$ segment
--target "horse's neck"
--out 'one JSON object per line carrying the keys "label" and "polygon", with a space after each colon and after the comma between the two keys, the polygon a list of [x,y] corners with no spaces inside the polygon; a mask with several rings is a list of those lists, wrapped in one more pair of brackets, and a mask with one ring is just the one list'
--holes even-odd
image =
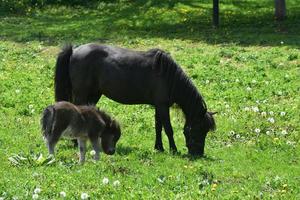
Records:
{"label": "horse's neck", "polygon": [[176,95],[174,95],[174,99],[176,104],[181,108],[185,116],[187,122],[192,121],[198,114],[201,110],[201,108],[202,104],[200,95],[195,87],[196,86],[191,85],[187,86],[187,85],[180,87],[181,91],[178,91]]}

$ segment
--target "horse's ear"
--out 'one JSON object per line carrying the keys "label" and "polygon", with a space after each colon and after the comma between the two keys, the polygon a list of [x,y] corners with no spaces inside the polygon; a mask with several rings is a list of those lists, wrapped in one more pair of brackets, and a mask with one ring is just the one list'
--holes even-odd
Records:
{"label": "horse's ear", "polygon": [[219,112],[212,112],[208,111],[208,113],[212,116],[218,113]]}

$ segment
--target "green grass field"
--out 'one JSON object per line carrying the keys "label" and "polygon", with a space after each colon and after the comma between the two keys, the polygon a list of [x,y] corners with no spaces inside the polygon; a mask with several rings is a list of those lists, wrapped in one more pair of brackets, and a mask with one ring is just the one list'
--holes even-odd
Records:
{"label": "green grass field", "polygon": [[[66,192],[66,199],[80,199],[83,192],[93,199],[289,199],[300,199],[300,51],[300,0],[287,1],[287,21],[275,22],[273,18],[273,1],[262,0],[222,1],[221,10],[220,28],[216,29],[211,26],[211,1],[206,0],[202,2],[177,0],[171,1],[132,1],[126,0],[109,3],[100,3],[92,7],[73,7],[53,6],[31,11],[25,15],[0,14],[0,199],[58,199],[63,198],[60,192]],[[174,106],[171,111],[171,117],[176,143],[180,152],[173,156],[168,150],[168,143],[165,133],[163,140],[166,151],[162,153],[154,151],[155,130],[154,125],[154,109],[147,105],[131,106],[119,104],[103,96],[97,106],[108,112],[120,122],[123,133],[117,147],[117,153],[111,157],[102,153],[99,162],[95,163],[89,153],[86,164],[78,165],[78,149],[74,149],[69,141],[59,141],[55,159],[47,163],[47,150],[42,138],[39,122],[42,110],[48,105],[54,103],[53,75],[56,56],[65,42],[71,42],[76,45],[91,42],[103,43],[141,50],[160,48],[170,52],[172,56],[190,77],[206,100],[209,110],[219,112],[216,116],[217,130],[209,134],[206,140],[205,157],[198,159],[188,158],[183,133],[184,117],[179,108]],[[36,188],[40,188],[41,192],[34,196]],[[104,178],[108,178],[109,183],[105,184]],[[25,159],[18,160],[16,155]]]}

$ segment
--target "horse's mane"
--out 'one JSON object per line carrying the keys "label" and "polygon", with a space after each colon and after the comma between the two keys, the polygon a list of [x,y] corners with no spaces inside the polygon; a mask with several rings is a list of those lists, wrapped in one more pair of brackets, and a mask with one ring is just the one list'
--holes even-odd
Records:
{"label": "horse's mane", "polygon": [[[153,68],[159,74],[157,75],[163,76],[166,80],[168,85],[169,91],[169,101],[177,103],[182,109],[185,115],[188,120],[192,120],[199,115],[208,119],[206,115],[207,111],[207,106],[203,98],[195,86],[192,82],[187,76],[178,64],[165,52],[161,50],[157,50],[155,56],[155,60]],[[209,127],[214,128],[214,122],[211,122]]]}

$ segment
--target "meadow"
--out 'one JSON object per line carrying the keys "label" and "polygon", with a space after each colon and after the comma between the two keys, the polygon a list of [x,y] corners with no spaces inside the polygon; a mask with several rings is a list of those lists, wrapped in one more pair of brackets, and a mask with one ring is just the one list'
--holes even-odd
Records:
{"label": "meadow", "polygon": [[[38,9],[30,9],[22,14],[0,13],[0,199],[144,199],[300,199],[300,59],[300,1],[296,0],[287,2],[287,20],[280,22],[273,21],[273,1],[261,0],[250,0],[240,1],[226,0],[221,2],[220,28],[213,28],[211,20],[211,0],[193,1],[176,0],[172,1],[144,0],[137,1],[121,0],[119,1],[105,1],[88,6],[61,6],[53,5]],[[115,155],[109,156],[102,153],[99,162],[94,162],[91,155],[87,154],[87,162],[83,165],[78,164],[78,152],[69,141],[59,141],[55,158],[47,158],[48,153],[40,132],[40,119],[42,110],[48,105],[54,103],[53,75],[56,58],[62,46],[70,42],[75,45],[93,42],[113,45],[140,50],[147,50],[151,48],[159,48],[167,50],[192,80],[205,99],[209,110],[219,112],[215,115],[217,130],[208,134],[206,141],[205,154],[204,158],[193,158],[187,155],[183,133],[184,117],[178,106],[174,105],[171,110],[171,121],[179,153],[174,155],[168,151],[168,143],[165,133],[163,137],[165,152],[161,153],[154,150],[155,129],[154,124],[154,108],[148,105],[122,105],[102,96],[97,106],[109,113],[121,123],[122,135]]]}

